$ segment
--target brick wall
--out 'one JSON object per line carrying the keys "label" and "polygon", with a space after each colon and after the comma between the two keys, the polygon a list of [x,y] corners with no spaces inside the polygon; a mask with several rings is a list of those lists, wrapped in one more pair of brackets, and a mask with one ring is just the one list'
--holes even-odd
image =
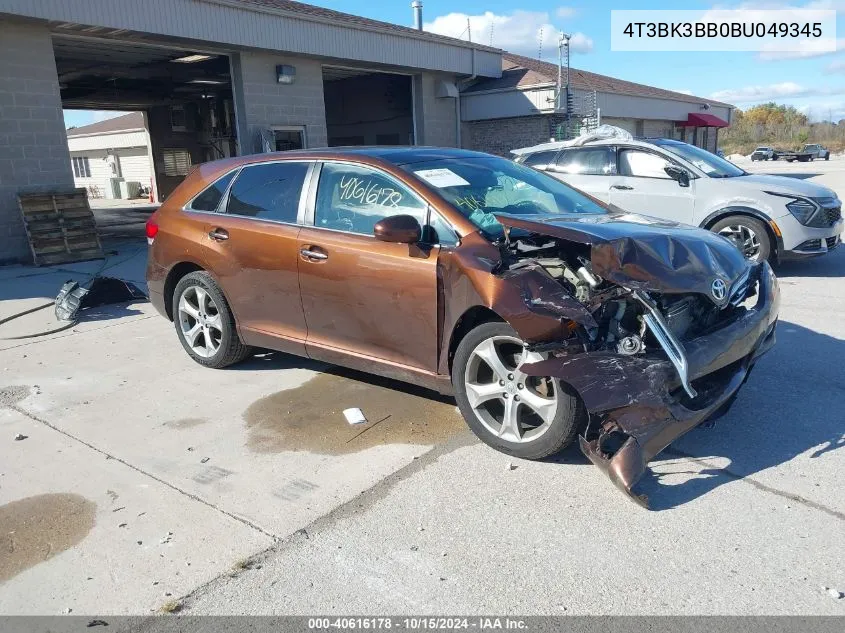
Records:
{"label": "brick wall", "polygon": [[[247,154],[259,151],[258,136],[261,130],[274,125],[291,126],[306,126],[307,147],[323,147],[327,145],[327,135],[321,62],[315,60],[257,52],[243,52],[235,56],[233,67],[233,81],[237,99],[239,139],[241,147],[240,154]],[[297,69],[294,84],[279,84],[276,80],[276,65],[292,65]]]}
{"label": "brick wall", "polygon": [[534,145],[548,141],[550,137],[549,117],[541,115],[468,122],[464,123],[462,130],[463,136],[462,140],[464,148],[495,154],[511,158],[510,150]]}
{"label": "brick wall", "polygon": [[0,264],[30,260],[30,253],[15,197],[18,192],[73,187],[73,179],[61,105],[57,74],[51,38],[47,27],[4,21],[0,21]]}

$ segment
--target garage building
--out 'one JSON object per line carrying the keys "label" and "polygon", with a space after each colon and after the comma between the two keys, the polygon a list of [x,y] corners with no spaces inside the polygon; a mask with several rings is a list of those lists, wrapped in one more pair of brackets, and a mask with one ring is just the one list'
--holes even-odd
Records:
{"label": "garage building", "polygon": [[[529,146],[557,137],[563,117],[555,112],[555,100],[558,65],[504,52],[502,59],[502,75],[497,78],[482,78],[463,91],[461,97],[465,147],[507,156],[510,149]],[[576,69],[570,69],[570,86],[573,98],[573,112],[590,125],[611,124],[625,129],[635,136],[676,138],[716,152],[718,140],[718,129],[730,125],[733,106],[720,102],[631,82]]]}
{"label": "garage building", "polygon": [[177,0],[138,2],[134,0],[0,0],[0,263],[27,259],[29,252],[16,201],[17,192],[74,187],[75,177],[61,109],[139,111],[146,117],[153,163],[154,197],[160,201],[181,182],[189,165],[232,155],[306,147],[366,143],[459,146],[458,83],[469,77],[498,77],[501,73],[501,50],[287,0]]}

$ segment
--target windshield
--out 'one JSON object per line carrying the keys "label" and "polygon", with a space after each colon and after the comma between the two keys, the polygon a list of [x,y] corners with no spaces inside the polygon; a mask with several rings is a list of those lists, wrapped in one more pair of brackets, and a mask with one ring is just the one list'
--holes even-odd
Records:
{"label": "windshield", "polygon": [[657,143],[660,147],[686,160],[712,178],[727,178],[747,175],[747,173],[732,163],[710,152],[692,145],[674,142],[676,143]]}
{"label": "windshield", "polygon": [[498,213],[525,216],[546,217],[558,217],[564,214],[602,214],[607,212],[604,207],[559,181],[542,173],[505,159],[491,156],[442,159],[403,165],[403,169],[410,172],[434,188],[487,236],[494,239],[503,235],[503,228],[493,215]]}

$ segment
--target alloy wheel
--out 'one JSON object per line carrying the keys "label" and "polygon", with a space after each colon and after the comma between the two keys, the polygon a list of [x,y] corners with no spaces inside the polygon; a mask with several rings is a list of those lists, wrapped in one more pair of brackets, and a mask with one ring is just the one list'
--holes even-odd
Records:
{"label": "alloy wheel", "polygon": [[730,225],[719,230],[719,234],[727,238],[734,243],[747,259],[756,261],[760,254],[761,250],[761,246],[760,241],[756,233],[752,228],[742,225]]}
{"label": "alloy wheel", "polygon": [[513,337],[496,336],[484,340],[472,351],[464,376],[466,397],[477,419],[494,435],[506,441],[517,443],[526,443],[537,439],[549,429],[557,413],[560,397],[559,385],[555,379],[529,376],[518,369],[522,364],[545,360],[543,355],[526,351],[521,341]]}
{"label": "alloy wheel", "polygon": [[213,299],[205,289],[197,285],[186,287],[179,300],[178,307],[178,315],[182,334],[189,347],[200,357],[207,358],[214,356],[220,348],[223,333],[222,328],[222,319],[217,306]]}

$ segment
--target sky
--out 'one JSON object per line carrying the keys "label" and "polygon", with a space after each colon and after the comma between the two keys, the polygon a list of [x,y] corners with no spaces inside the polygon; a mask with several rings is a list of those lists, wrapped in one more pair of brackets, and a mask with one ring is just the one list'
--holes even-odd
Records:
{"label": "sky", "polygon": [[[467,39],[467,19],[473,40],[524,55],[556,61],[558,33],[564,31],[573,35],[571,66],[619,78],[727,102],[744,109],[767,100],[794,106],[816,120],[845,119],[845,0],[767,0],[707,2],[688,0],[681,4],[664,0],[639,1],[529,0],[423,0],[424,30]],[[741,8],[770,9],[798,8],[837,9],[838,50],[832,54],[798,53],[764,54],[752,52],[615,52],[610,50],[610,9],[679,9]],[[408,26],[414,22],[409,0],[310,0],[311,4]],[[83,125],[123,113],[65,112],[66,125]]]}

